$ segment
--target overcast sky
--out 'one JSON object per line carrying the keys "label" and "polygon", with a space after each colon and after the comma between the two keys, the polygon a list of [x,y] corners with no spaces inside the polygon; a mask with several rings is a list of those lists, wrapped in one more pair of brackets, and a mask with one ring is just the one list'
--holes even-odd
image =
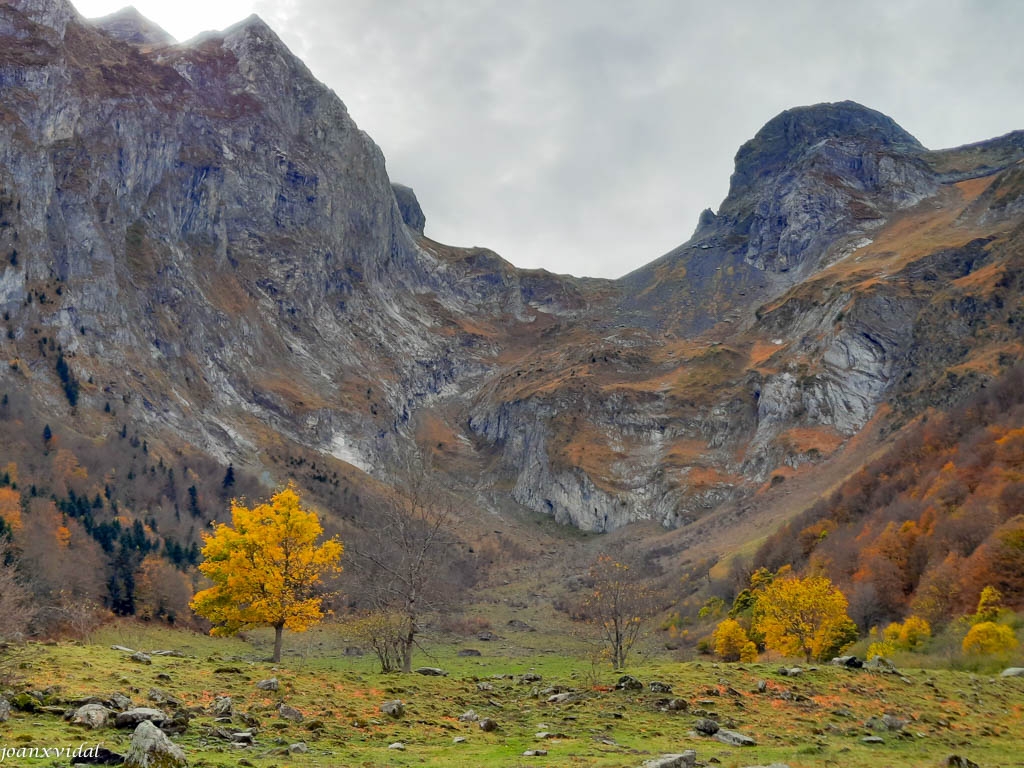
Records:
{"label": "overcast sky", "polygon": [[[392,180],[414,187],[426,213],[426,234],[448,244],[489,246],[519,266],[614,278],[654,258],[689,238],[703,207],[717,208],[725,195],[736,149],[774,115],[791,106],[850,98],[886,113],[932,149],[968,143],[1024,127],[1024,3],[1013,0],[887,0],[876,2],[695,2],[668,0],[134,0],[137,9],[181,40],[258,12],[321,79],[338,93],[359,125],[383,148]],[[80,0],[75,4],[86,17],[109,13],[123,5],[119,0]]]}

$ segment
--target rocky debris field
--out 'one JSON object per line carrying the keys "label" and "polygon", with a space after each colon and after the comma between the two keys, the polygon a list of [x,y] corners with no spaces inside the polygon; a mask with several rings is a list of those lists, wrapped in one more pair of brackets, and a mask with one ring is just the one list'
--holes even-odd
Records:
{"label": "rocky debris field", "polygon": [[645,766],[649,768],[709,765],[756,766],[893,765],[922,766],[1021,765],[1024,683],[1020,676],[873,666],[821,665],[645,662],[623,675],[556,652],[464,657],[456,644],[441,647],[420,674],[383,675],[374,671],[371,656],[346,657],[323,651],[272,665],[242,641],[214,641],[196,634],[165,632],[162,638],[174,653],[146,652],[149,663],[140,663],[129,645],[112,648],[110,643],[38,645],[7,649],[10,673],[0,701],[0,741],[9,748],[102,744],[105,763],[133,766],[210,766],[332,765]]}

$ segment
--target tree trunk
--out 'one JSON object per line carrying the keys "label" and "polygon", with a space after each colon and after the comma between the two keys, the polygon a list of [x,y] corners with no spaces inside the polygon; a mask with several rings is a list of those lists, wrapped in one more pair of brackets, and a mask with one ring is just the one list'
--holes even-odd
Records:
{"label": "tree trunk", "polygon": [[275,643],[272,661],[275,663],[279,663],[281,659],[283,640],[283,631],[284,623],[279,623],[274,625],[275,633]]}
{"label": "tree trunk", "polygon": [[415,631],[411,622],[410,627],[407,635],[404,641],[404,646],[402,650],[402,671],[406,673],[411,672],[412,657]]}

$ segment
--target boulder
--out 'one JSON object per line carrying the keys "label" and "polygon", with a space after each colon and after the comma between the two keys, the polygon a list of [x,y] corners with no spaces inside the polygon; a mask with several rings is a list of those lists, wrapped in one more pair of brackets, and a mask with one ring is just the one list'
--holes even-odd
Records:
{"label": "boulder", "polygon": [[304,717],[302,713],[297,709],[286,704],[281,704],[278,708],[278,714],[280,718],[299,723],[303,721]]}
{"label": "boulder", "polygon": [[470,709],[458,717],[459,722],[476,722],[479,720],[479,716],[477,714],[474,710]]}
{"label": "boulder", "polygon": [[668,754],[655,758],[647,760],[642,764],[642,768],[693,768],[696,764],[696,752],[693,750],[688,750],[677,754]]}
{"label": "boulder", "polygon": [[677,712],[682,711],[688,711],[689,707],[689,704],[685,699],[673,698],[667,703],[666,708],[669,711]]}
{"label": "boulder", "polygon": [[479,721],[479,728],[485,732],[492,732],[497,730],[498,726],[497,722],[491,718],[485,718]]}
{"label": "boulder", "polygon": [[182,749],[171,741],[164,733],[151,722],[146,720],[139,723],[132,737],[130,747],[124,762],[125,768],[184,768],[187,764],[186,756]]}
{"label": "boulder", "polygon": [[756,742],[753,738],[732,730],[720,729],[714,734],[714,738],[723,743],[732,746],[745,747],[756,746]]}
{"label": "boulder", "polygon": [[400,718],[404,715],[405,709],[404,703],[400,700],[393,700],[385,702],[380,705],[380,710],[382,713],[394,718]]}
{"label": "boulder", "polygon": [[421,667],[414,670],[417,674],[428,676],[448,676],[448,672],[436,667]]}
{"label": "boulder", "polygon": [[891,673],[895,673],[897,670],[895,665],[890,660],[878,655],[876,655],[863,664],[863,668],[870,670]]}
{"label": "boulder", "polygon": [[11,712],[11,704],[4,698],[0,696],[0,723],[5,722],[10,718]]}
{"label": "boulder", "polygon": [[121,693],[114,693],[105,701],[110,708],[117,711],[122,711],[132,708],[132,703],[131,698]]}
{"label": "boulder", "polygon": [[302,742],[300,742],[289,745],[288,750],[289,754],[304,754],[308,752],[308,747],[306,743]]}
{"label": "boulder", "polygon": [[636,691],[643,690],[643,683],[638,679],[630,675],[622,675],[617,682],[615,686],[616,690],[623,690]]}
{"label": "boulder", "polygon": [[152,665],[152,660],[150,656],[144,653],[140,652],[136,652],[130,656],[130,660],[134,662],[146,665]]}
{"label": "boulder", "polygon": [[214,702],[211,708],[212,714],[216,717],[231,717],[233,714],[233,699],[229,696],[221,696],[215,698]]}
{"label": "boulder", "polygon": [[703,735],[711,736],[718,732],[720,728],[719,724],[715,720],[707,718],[702,718],[695,723],[694,728],[697,732]]}
{"label": "boulder", "polygon": [[256,683],[256,688],[260,690],[269,691],[278,691],[280,686],[279,682],[276,677],[263,680]]}
{"label": "boulder", "polygon": [[672,693],[672,687],[668,684],[658,681],[651,681],[648,686],[650,691],[654,693],[659,693],[668,694]]}
{"label": "boulder", "polygon": [[835,657],[831,661],[831,665],[854,669],[861,669],[865,663],[856,656],[850,655],[846,656]]}
{"label": "boulder", "polygon": [[160,725],[169,720],[168,716],[163,710],[143,707],[138,707],[117,714],[115,718],[115,725],[119,728],[124,728],[135,727],[144,722],[149,722]]}
{"label": "boulder", "polygon": [[106,726],[112,714],[111,710],[101,704],[87,704],[78,708],[74,713],[71,719],[72,725],[78,725],[93,729],[99,729]]}
{"label": "boulder", "polygon": [[796,666],[794,667],[788,667],[790,668],[783,667],[778,670],[778,674],[785,677],[796,677],[802,675],[804,671],[802,667]]}
{"label": "boulder", "polygon": [[970,759],[957,755],[950,755],[945,759],[944,764],[949,768],[979,768],[979,765]]}
{"label": "boulder", "polygon": [[182,701],[170,694],[158,688],[151,688],[148,693],[147,697],[151,702],[162,705],[168,705],[177,708],[183,706]]}
{"label": "boulder", "polygon": [[1024,667],[1011,667],[1006,669],[1001,672],[1000,677],[1024,677]]}

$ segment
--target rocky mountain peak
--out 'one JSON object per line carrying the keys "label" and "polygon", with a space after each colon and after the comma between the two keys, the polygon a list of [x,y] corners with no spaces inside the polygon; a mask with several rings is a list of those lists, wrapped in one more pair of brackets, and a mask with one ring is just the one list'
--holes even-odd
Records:
{"label": "rocky mountain peak", "polygon": [[425,216],[413,189],[393,182],[392,187],[403,221],[408,228],[420,234],[424,234],[425,222]]}
{"label": "rocky mountain peak", "polygon": [[162,45],[176,42],[172,36],[156,24],[145,17],[133,6],[128,6],[112,14],[102,17],[88,20],[92,26],[121,41],[137,45]]}

